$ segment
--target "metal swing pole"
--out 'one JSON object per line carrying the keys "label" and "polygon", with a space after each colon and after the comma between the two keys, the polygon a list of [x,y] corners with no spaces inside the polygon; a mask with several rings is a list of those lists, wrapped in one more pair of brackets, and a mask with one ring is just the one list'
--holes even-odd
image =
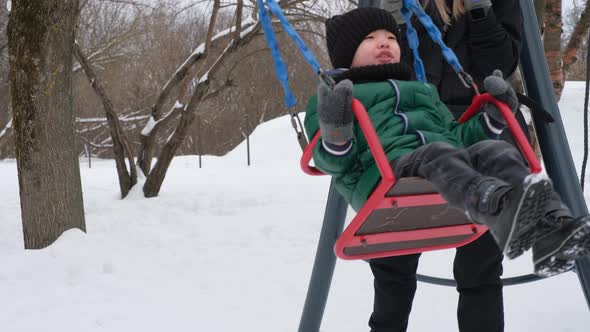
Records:
{"label": "metal swing pole", "polygon": [[[534,121],[541,149],[543,154],[547,172],[553,181],[555,189],[559,192],[563,201],[567,204],[574,216],[581,216],[589,213],[586,205],[567,140],[556,99],[555,98],[543,47],[540,37],[538,24],[532,0],[520,0],[524,26],[522,51],[520,60],[527,93],[530,97],[538,102],[551,114],[555,121],[551,123],[543,121]],[[576,269],[587,303],[590,308],[590,256],[576,260]]]}
{"label": "metal swing pole", "polygon": [[[336,257],[333,248],[338,237],[342,232],[346,216],[348,205],[342,196],[336,191],[334,179],[332,179],[329,190],[323,222],[309,285],[298,332],[319,332],[331,284],[336,262]],[[381,7],[381,0],[359,0],[359,7]]]}
{"label": "metal swing pole", "polygon": [[321,231],[312,272],[301,319],[298,332],[318,332],[322,321],[324,311],[329,293],[336,262],[336,257],[334,251],[334,246],[338,237],[342,232],[346,216],[348,205],[342,196],[336,190],[333,178],[330,187]]}

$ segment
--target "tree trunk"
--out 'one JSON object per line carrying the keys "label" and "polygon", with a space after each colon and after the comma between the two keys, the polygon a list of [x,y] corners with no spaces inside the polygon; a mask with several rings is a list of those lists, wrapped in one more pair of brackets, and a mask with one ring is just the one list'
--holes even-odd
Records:
{"label": "tree trunk", "polygon": [[14,124],[22,219],[25,249],[38,249],[50,245],[66,230],[76,227],[86,232],[78,157],[75,147],[74,119],[72,105],[72,74],[73,45],[78,12],[78,0],[21,0],[12,2],[8,28],[8,35],[11,89],[14,117]]}
{"label": "tree trunk", "polygon": [[561,47],[562,25],[562,19],[561,0],[546,0],[545,25],[544,36],[543,41],[549,69],[553,85],[555,95],[557,100],[559,100],[563,89],[565,78],[563,68]]}
{"label": "tree trunk", "polygon": [[141,145],[138,156],[138,165],[146,177],[149,177],[151,170],[151,165],[154,146],[159,128],[163,127],[160,125],[161,117],[161,111],[164,103],[171,93],[174,88],[183,81],[193,66],[200,60],[205,58],[210,49],[215,25],[221,4],[219,0],[214,0],[213,7],[210,20],[203,51],[197,51],[192,54],[165,85],[156,102],[152,110],[152,116],[151,123],[155,124],[147,130],[144,129],[140,137]]}
{"label": "tree trunk", "polygon": [[207,33],[205,41],[205,46],[204,46],[206,55],[209,51],[211,46],[211,39],[212,39],[215,28],[216,21],[221,4],[220,3],[221,0],[214,0],[213,5],[210,22]]}
{"label": "tree trunk", "polygon": [[[127,138],[122,128],[117,114],[114,110],[113,103],[107,95],[105,90],[77,43],[74,43],[74,53],[80,64],[84,70],[91,85],[102,102],[105,111],[113,145],[113,153],[114,153],[120,188],[122,198],[125,198],[130,190],[137,182],[137,173],[132,151]],[[129,171],[124,161],[127,157],[129,165]]]}
{"label": "tree trunk", "polygon": [[546,4],[546,0],[534,0],[534,4],[535,12],[537,19],[537,21],[541,35],[543,34],[544,30],[543,23],[544,25],[545,8]]}
{"label": "tree trunk", "polygon": [[577,55],[580,47],[584,39],[587,35],[588,29],[590,26],[590,7],[587,2],[581,15],[575,26],[569,41],[565,49],[563,58],[563,62],[564,72],[568,72],[568,70],[577,60]]}
{"label": "tree trunk", "polygon": [[143,188],[144,196],[150,198],[158,195],[164,180],[165,176],[178,148],[182,144],[195,117],[194,111],[196,107],[201,101],[209,85],[206,81],[198,84],[193,94],[189,103],[182,111],[179,123],[176,129],[162,150],[155,166],[147,178]]}
{"label": "tree trunk", "polygon": [[161,119],[162,108],[166,100],[170,95],[175,87],[177,87],[186,77],[191,69],[198,61],[202,59],[204,54],[201,52],[194,52],[183,64],[166,84],[160,93],[152,110],[152,117],[151,121],[155,125],[148,130],[141,131],[140,139],[141,145],[138,155],[137,162],[141,170],[146,177],[150,174],[154,146],[159,126]]}
{"label": "tree trunk", "polygon": [[242,26],[243,5],[243,0],[238,0],[237,2],[236,15],[236,29],[234,33],[234,37],[233,38],[235,42],[235,45],[239,45],[238,44],[241,38]]}

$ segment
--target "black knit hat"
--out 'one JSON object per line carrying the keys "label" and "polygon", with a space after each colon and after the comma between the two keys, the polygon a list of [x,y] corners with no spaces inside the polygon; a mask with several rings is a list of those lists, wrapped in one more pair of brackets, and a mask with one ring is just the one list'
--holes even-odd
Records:
{"label": "black knit hat", "polygon": [[399,39],[399,28],[392,15],[388,12],[380,8],[372,7],[362,7],[350,11],[344,14],[334,16],[326,20],[325,24],[326,28],[326,38],[329,57],[334,68],[350,68],[354,56],[358,47],[367,35],[375,30],[384,29],[393,33]]}

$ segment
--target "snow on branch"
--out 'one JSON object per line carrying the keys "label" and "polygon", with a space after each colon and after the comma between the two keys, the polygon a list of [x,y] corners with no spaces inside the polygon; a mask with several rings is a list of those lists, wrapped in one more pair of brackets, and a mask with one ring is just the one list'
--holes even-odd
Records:
{"label": "snow on branch", "polygon": [[[205,47],[205,43],[200,43],[202,44],[198,45],[188,58],[185,60],[183,64],[179,66],[172,78],[165,84],[163,90],[165,90],[172,82],[174,77],[178,75],[185,70],[185,68],[189,66],[197,60],[204,55]],[[249,33],[255,28],[257,21],[250,18],[242,25],[246,27],[241,31],[240,36],[242,38]],[[233,26],[228,29],[222,31],[213,36],[211,40],[212,42],[216,40],[224,37],[228,35],[233,32],[237,27]]]}
{"label": "snow on branch", "polygon": [[[105,123],[108,121],[106,117],[97,117],[93,118],[76,118],[76,123]],[[133,116],[121,117],[120,116],[119,121],[124,122],[137,121],[145,119],[151,117],[148,115],[142,115],[140,116]]]}
{"label": "snow on branch", "polygon": [[149,136],[153,129],[157,126],[162,124],[163,123],[168,121],[174,115],[175,115],[178,110],[183,110],[185,109],[185,105],[184,105],[177,100],[175,104],[170,111],[161,118],[159,120],[155,120],[153,116],[150,116],[148,121],[144,127],[141,132],[141,135],[145,136]]}
{"label": "snow on branch", "polygon": [[0,132],[0,138],[7,134],[8,130],[12,128],[12,118],[11,118],[4,128]]}

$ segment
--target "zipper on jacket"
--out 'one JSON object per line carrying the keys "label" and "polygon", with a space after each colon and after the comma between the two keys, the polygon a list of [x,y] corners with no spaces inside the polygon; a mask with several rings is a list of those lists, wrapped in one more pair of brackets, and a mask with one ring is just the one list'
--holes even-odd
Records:
{"label": "zipper on jacket", "polygon": [[416,130],[415,133],[418,137],[420,140],[422,144],[422,145],[426,145],[427,143],[426,138],[423,133],[419,130]]}
{"label": "zipper on jacket", "polygon": [[388,80],[388,81],[392,87],[395,95],[396,97],[396,102],[393,109],[393,114],[402,118],[404,124],[404,128],[403,132],[404,136],[406,134],[409,127],[409,121],[407,117],[403,112],[399,112],[400,100],[400,91],[399,87],[395,81],[391,79]]}

